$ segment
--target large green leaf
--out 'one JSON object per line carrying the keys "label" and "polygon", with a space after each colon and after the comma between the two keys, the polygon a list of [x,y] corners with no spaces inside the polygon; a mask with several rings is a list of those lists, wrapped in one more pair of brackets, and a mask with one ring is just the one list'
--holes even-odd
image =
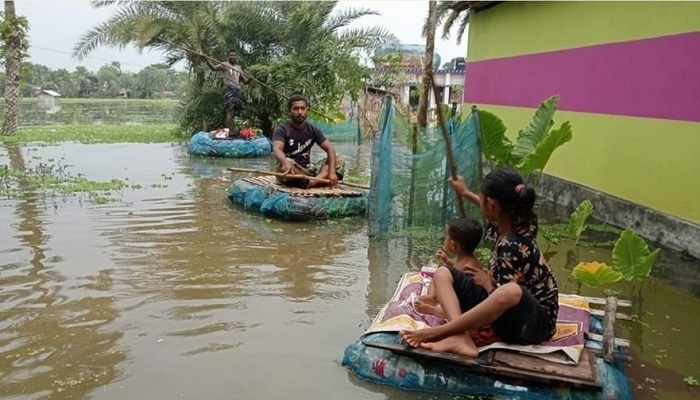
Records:
{"label": "large green leaf", "polygon": [[593,262],[585,263],[581,262],[572,271],[573,276],[587,286],[595,288],[604,284],[617,282],[623,278],[622,274],[611,267],[603,263]]}
{"label": "large green leaf", "polygon": [[487,111],[479,111],[479,115],[482,140],[482,151],[485,157],[495,161],[497,166],[509,165],[511,151],[513,146],[509,139],[505,136],[506,127],[502,120],[494,114]]}
{"label": "large green leaf", "polygon": [[525,175],[529,175],[534,171],[543,170],[556,149],[572,139],[571,123],[566,120],[559,129],[551,131],[544,140],[539,143],[534,151],[525,157],[519,167],[519,170]]}
{"label": "large green leaf", "polygon": [[631,229],[627,228],[619,237],[614,246],[612,254],[613,260],[613,267],[622,274],[626,280],[637,279],[643,279],[648,277],[661,249],[656,250],[652,253],[649,249],[645,241]]}
{"label": "large green leaf", "polygon": [[586,222],[588,218],[593,212],[593,205],[589,200],[585,200],[581,202],[574,212],[570,216],[567,228],[569,232],[576,240],[577,243],[581,234],[585,231],[587,227]]}
{"label": "large green leaf", "polygon": [[553,118],[556,111],[558,100],[558,96],[552,96],[543,102],[536,111],[530,124],[524,129],[520,131],[514,148],[512,154],[514,160],[518,161],[533,153],[541,142],[542,142],[553,125]]}

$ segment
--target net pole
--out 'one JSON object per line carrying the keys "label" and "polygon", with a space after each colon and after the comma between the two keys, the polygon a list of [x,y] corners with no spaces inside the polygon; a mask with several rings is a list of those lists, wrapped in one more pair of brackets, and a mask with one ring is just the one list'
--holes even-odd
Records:
{"label": "net pole", "polygon": [[[437,109],[438,120],[445,142],[448,164],[450,168],[453,180],[457,178],[457,165],[451,144],[451,139],[447,131],[447,130],[442,112],[441,102],[437,90],[437,86],[434,80],[431,80],[432,87]],[[455,192],[457,209],[461,218],[466,216],[465,208],[460,195]]]}
{"label": "net pole", "polygon": [[411,173],[411,180],[409,194],[409,205],[408,226],[412,227],[415,206],[416,176],[416,166],[417,162],[416,155],[417,151],[418,135],[419,134],[418,125],[414,122],[412,133],[412,150]]}

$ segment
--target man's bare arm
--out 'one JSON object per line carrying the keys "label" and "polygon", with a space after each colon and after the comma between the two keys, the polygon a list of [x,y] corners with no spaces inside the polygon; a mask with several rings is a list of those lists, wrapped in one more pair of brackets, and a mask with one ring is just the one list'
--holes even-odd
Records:
{"label": "man's bare arm", "polygon": [[214,65],[208,58],[205,58],[205,60],[207,64],[212,71],[220,71],[222,67],[221,64]]}
{"label": "man's bare arm", "polygon": [[325,140],[320,146],[327,154],[328,165],[329,167],[329,171],[335,174],[336,164],[336,156],[334,148],[332,144],[329,140]]}
{"label": "man's bare arm", "polygon": [[284,150],[285,143],[281,141],[275,140],[273,143],[273,153],[276,159],[280,165],[282,173],[290,173],[292,168],[290,163],[287,160],[285,155]]}

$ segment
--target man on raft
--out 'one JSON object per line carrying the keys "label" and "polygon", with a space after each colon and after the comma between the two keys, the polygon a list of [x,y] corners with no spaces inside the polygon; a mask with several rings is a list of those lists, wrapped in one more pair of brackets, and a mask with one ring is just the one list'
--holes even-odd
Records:
{"label": "man on raft", "polygon": [[206,61],[211,70],[221,72],[225,86],[223,97],[223,102],[227,113],[226,120],[226,125],[229,130],[229,138],[237,138],[240,132],[236,129],[235,122],[235,117],[243,112],[244,106],[240,91],[240,86],[241,82],[247,84],[252,80],[244,74],[241,67],[237,62],[237,51],[230,49],[228,55],[228,60],[214,66],[208,58]]}
{"label": "man on raft", "polygon": [[[294,179],[289,179],[282,177],[278,177],[278,183],[305,189],[320,186],[335,186],[343,177],[344,162],[335,153],[334,147],[331,143],[318,128],[306,122],[308,110],[308,102],[306,98],[300,95],[292,95],[288,102],[288,108],[289,118],[274,129],[272,137],[273,145],[273,153],[278,163],[278,172],[285,174],[303,175],[328,180],[327,184],[317,181]],[[311,149],[315,143],[326,152],[327,157],[315,164],[311,162]]]}

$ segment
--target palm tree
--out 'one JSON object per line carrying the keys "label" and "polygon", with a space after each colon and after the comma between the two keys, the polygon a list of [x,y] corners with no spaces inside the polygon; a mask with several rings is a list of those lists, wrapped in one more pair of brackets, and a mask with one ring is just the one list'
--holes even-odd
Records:
{"label": "palm tree", "polygon": [[[73,50],[76,57],[82,58],[99,46],[110,45],[121,47],[133,45],[140,49],[156,49],[164,52],[170,65],[184,60],[190,68],[192,85],[182,117],[187,128],[209,117],[213,125],[221,116],[212,114],[212,110],[220,109],[219,76],[210,73],[200,52],[216,58],[223,58],[230,48],[238,50],[239,60],[245,71],[263,85],[251,85],[244,90],[249,100],[247,117],[257,121],[266,132],[282,114],[283,99],[268,88],[287,94],[297,91],[306,93],[317,108],[337,106],[345,93],[360,93],[367,70],[360,65],[360,55],[383,43],[398,43],[398,39],[383,28],[377,27],[346,29],[348,25],[362,16],[378,14],[370,9],[336,10],[337,2],[150,2],[122,1],[113,17],[85,33]],[[116,3],[112,1],[101,1],[93,4],[98,7]]]}
{"label": "palm tree", "polygon": [[5,60],[5,115],[3,127],[3,134],[8,135],[14,135],[18,129],[19,123],[20,72],[23,55],[27,51],[28,45],[26,38],[26,30],[28,25],[26,19],[16,16],[14,1],[4,1],[4,29],[0,34],[4,42]]}
{"label": "palm tree", "polygon": [[417,120],[419,127],[424,128],[427,126],[427,112],[430,101],[430,95],[432,86],[433,70],[433,63],[437,17],[436,8],[436,1],[430,1],[429,6],[427,22],[427,28],[425,32],[426,42],[426,46],[425,63],[423,67],[423,76],[422,89],[419,95],[419,102]]}
{"label": "palm tree", "polygon": [[[469,22],[470,10],[479,3],[490,3],[488,2],[456,1],[440,1],[436,8],[437,20],[437,26],[442,26],[442,38],[446,40],[450,38],[450,32],[458,22],[458,28],[456,42],[460,44],[467,26]],[[423,34],[426,35],[429,29],[427,18],[423,28]]]}

